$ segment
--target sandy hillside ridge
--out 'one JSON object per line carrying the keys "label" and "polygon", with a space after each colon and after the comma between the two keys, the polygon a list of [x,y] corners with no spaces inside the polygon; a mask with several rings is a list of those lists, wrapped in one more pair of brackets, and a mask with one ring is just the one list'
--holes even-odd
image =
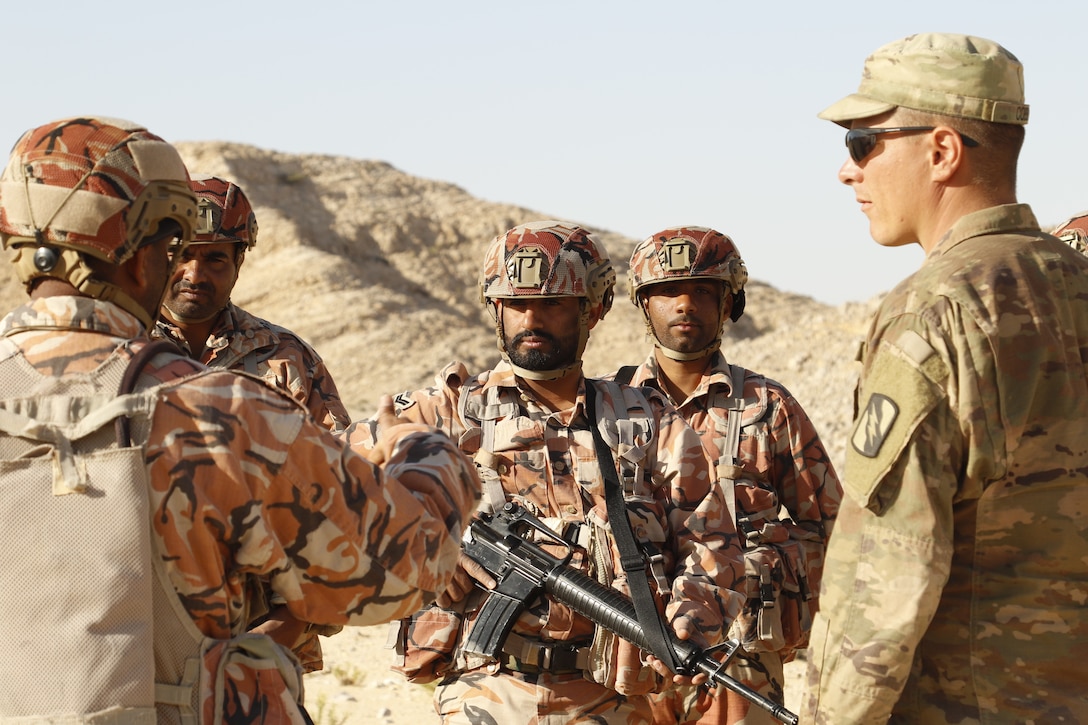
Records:
{"label": "sandy hillside ridge", "polygon": [[[257,209],[259,244],[248,256],[233,298],[240,306],[300,333],[323,355],[353,418],[369,415],[379,395],[428,385],[435,371],[452,359],[465,360],[470,370],[483,369],[498,360],[493,328],[478,299],[476,280],[485,245],[493,236],[516,224],[549,217],[549,213],[475,199],[456,185],[412,177],[383,162],[322,155],[293,155],[232,143],[180,143],[180,149],[192,173],[218,174],[239,182]],[[784,383],[812,416],[837,465],[841,468],[855,371],[854,355],[876,301],[833,307],[759,283],[762,270],[753,269],[745,316],[729,330],[724,345],[728,358]],[[427,688],[409,685],[388,670],[389,653],[383,649],[386,627],[351,629],[326,641],[327,671],[306,677],[310,712],[320,724],[429,723],[433,717]],[[594,230],[606,245],[620,276],[614,309],[592,334],[586,356],[586,372],[595,376],[642,360],[649,350],[640,315],[626,297],[626,261],[636,241],[593,227],[592,220],[572,220]],[[26,299],[9,266],[0,264],[0,304],[6,311]],[[742,252],[760,240],[736,239]]]}

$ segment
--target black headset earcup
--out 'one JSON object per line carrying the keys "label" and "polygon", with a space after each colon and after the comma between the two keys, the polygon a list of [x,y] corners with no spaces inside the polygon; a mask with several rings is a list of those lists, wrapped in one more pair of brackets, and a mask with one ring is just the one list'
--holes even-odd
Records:
{"label": "black headset earcup", "polygon": [[743,289],[733,295],[733,302],[730,315],[731,322],[736,322],[742,315],[745,305],[745,293]]}

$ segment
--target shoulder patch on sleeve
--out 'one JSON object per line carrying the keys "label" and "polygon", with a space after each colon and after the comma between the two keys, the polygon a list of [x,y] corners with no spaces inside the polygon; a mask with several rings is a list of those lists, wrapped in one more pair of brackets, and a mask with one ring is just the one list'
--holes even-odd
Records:
{"label": "shoulder patch on sleeve", "polygon": [[949,372],[945,362],[922,336],[912,331],[906,331],[894,340],[883,340],[873,352],[875,354],[861,388],[859,402],[864,401],[852,429],[843,486],[859,505],[871,508],[876,505],[877,494],[888,472],[906,449],[921,422],[947,395],[944,384]]}
{"label": "shoulder patch on sleeve", "polygon": [[394,396],[394,408],[398,414],[411,407],[415,404],[415,400],[411,396],[411,391],[404,391]]}
{"label": "shoulder patch on sleeve", "polygon": [[873,458],[877,456],[884,441],[891,429],[899,412],[899,408],[895,401],[883,394],[874,393],[870,397],[857,422],[851,441],[854,450],[866,457]]}

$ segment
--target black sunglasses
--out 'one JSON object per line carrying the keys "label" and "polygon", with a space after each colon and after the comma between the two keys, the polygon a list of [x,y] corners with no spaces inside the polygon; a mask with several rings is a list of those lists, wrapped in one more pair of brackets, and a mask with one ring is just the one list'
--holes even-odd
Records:
{"label": "black sunglasses", "polygon": [[[906,127],[872,128],[865,128],[851,129],[846,133],[845,142],[851,158],[855,163],[859,163],[873,151],[877,144],[879,135],[889,133],[914,133],[934,130],[935,127],[927,126],[908,126]],[[978,147],[978,142],[963,134],[959,133],[964,145],[970,147]]]}

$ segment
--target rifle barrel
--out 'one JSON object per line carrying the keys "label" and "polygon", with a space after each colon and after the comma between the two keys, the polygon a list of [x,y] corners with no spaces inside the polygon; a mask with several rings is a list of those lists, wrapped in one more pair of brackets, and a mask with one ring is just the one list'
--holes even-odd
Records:
{"label": "rifle barrel", "polygon": [[[577,570],[565,566],[554,569],[545,580],[544,587],[546,592],[597,624],[643,649],[651,652],[651,645],[638,619],[633,603],[623,593],[605,586]],[[724,673],[728,658],[721,663],[695,645],[673,635],[669,638],[678,660],[689,671],[681,674],[693,675],[699,673],[707,675],[709,682],[726,687],[766,710],[777,719],[789,725],[797,725],[798,717],[780,704],[747,687]]]}

